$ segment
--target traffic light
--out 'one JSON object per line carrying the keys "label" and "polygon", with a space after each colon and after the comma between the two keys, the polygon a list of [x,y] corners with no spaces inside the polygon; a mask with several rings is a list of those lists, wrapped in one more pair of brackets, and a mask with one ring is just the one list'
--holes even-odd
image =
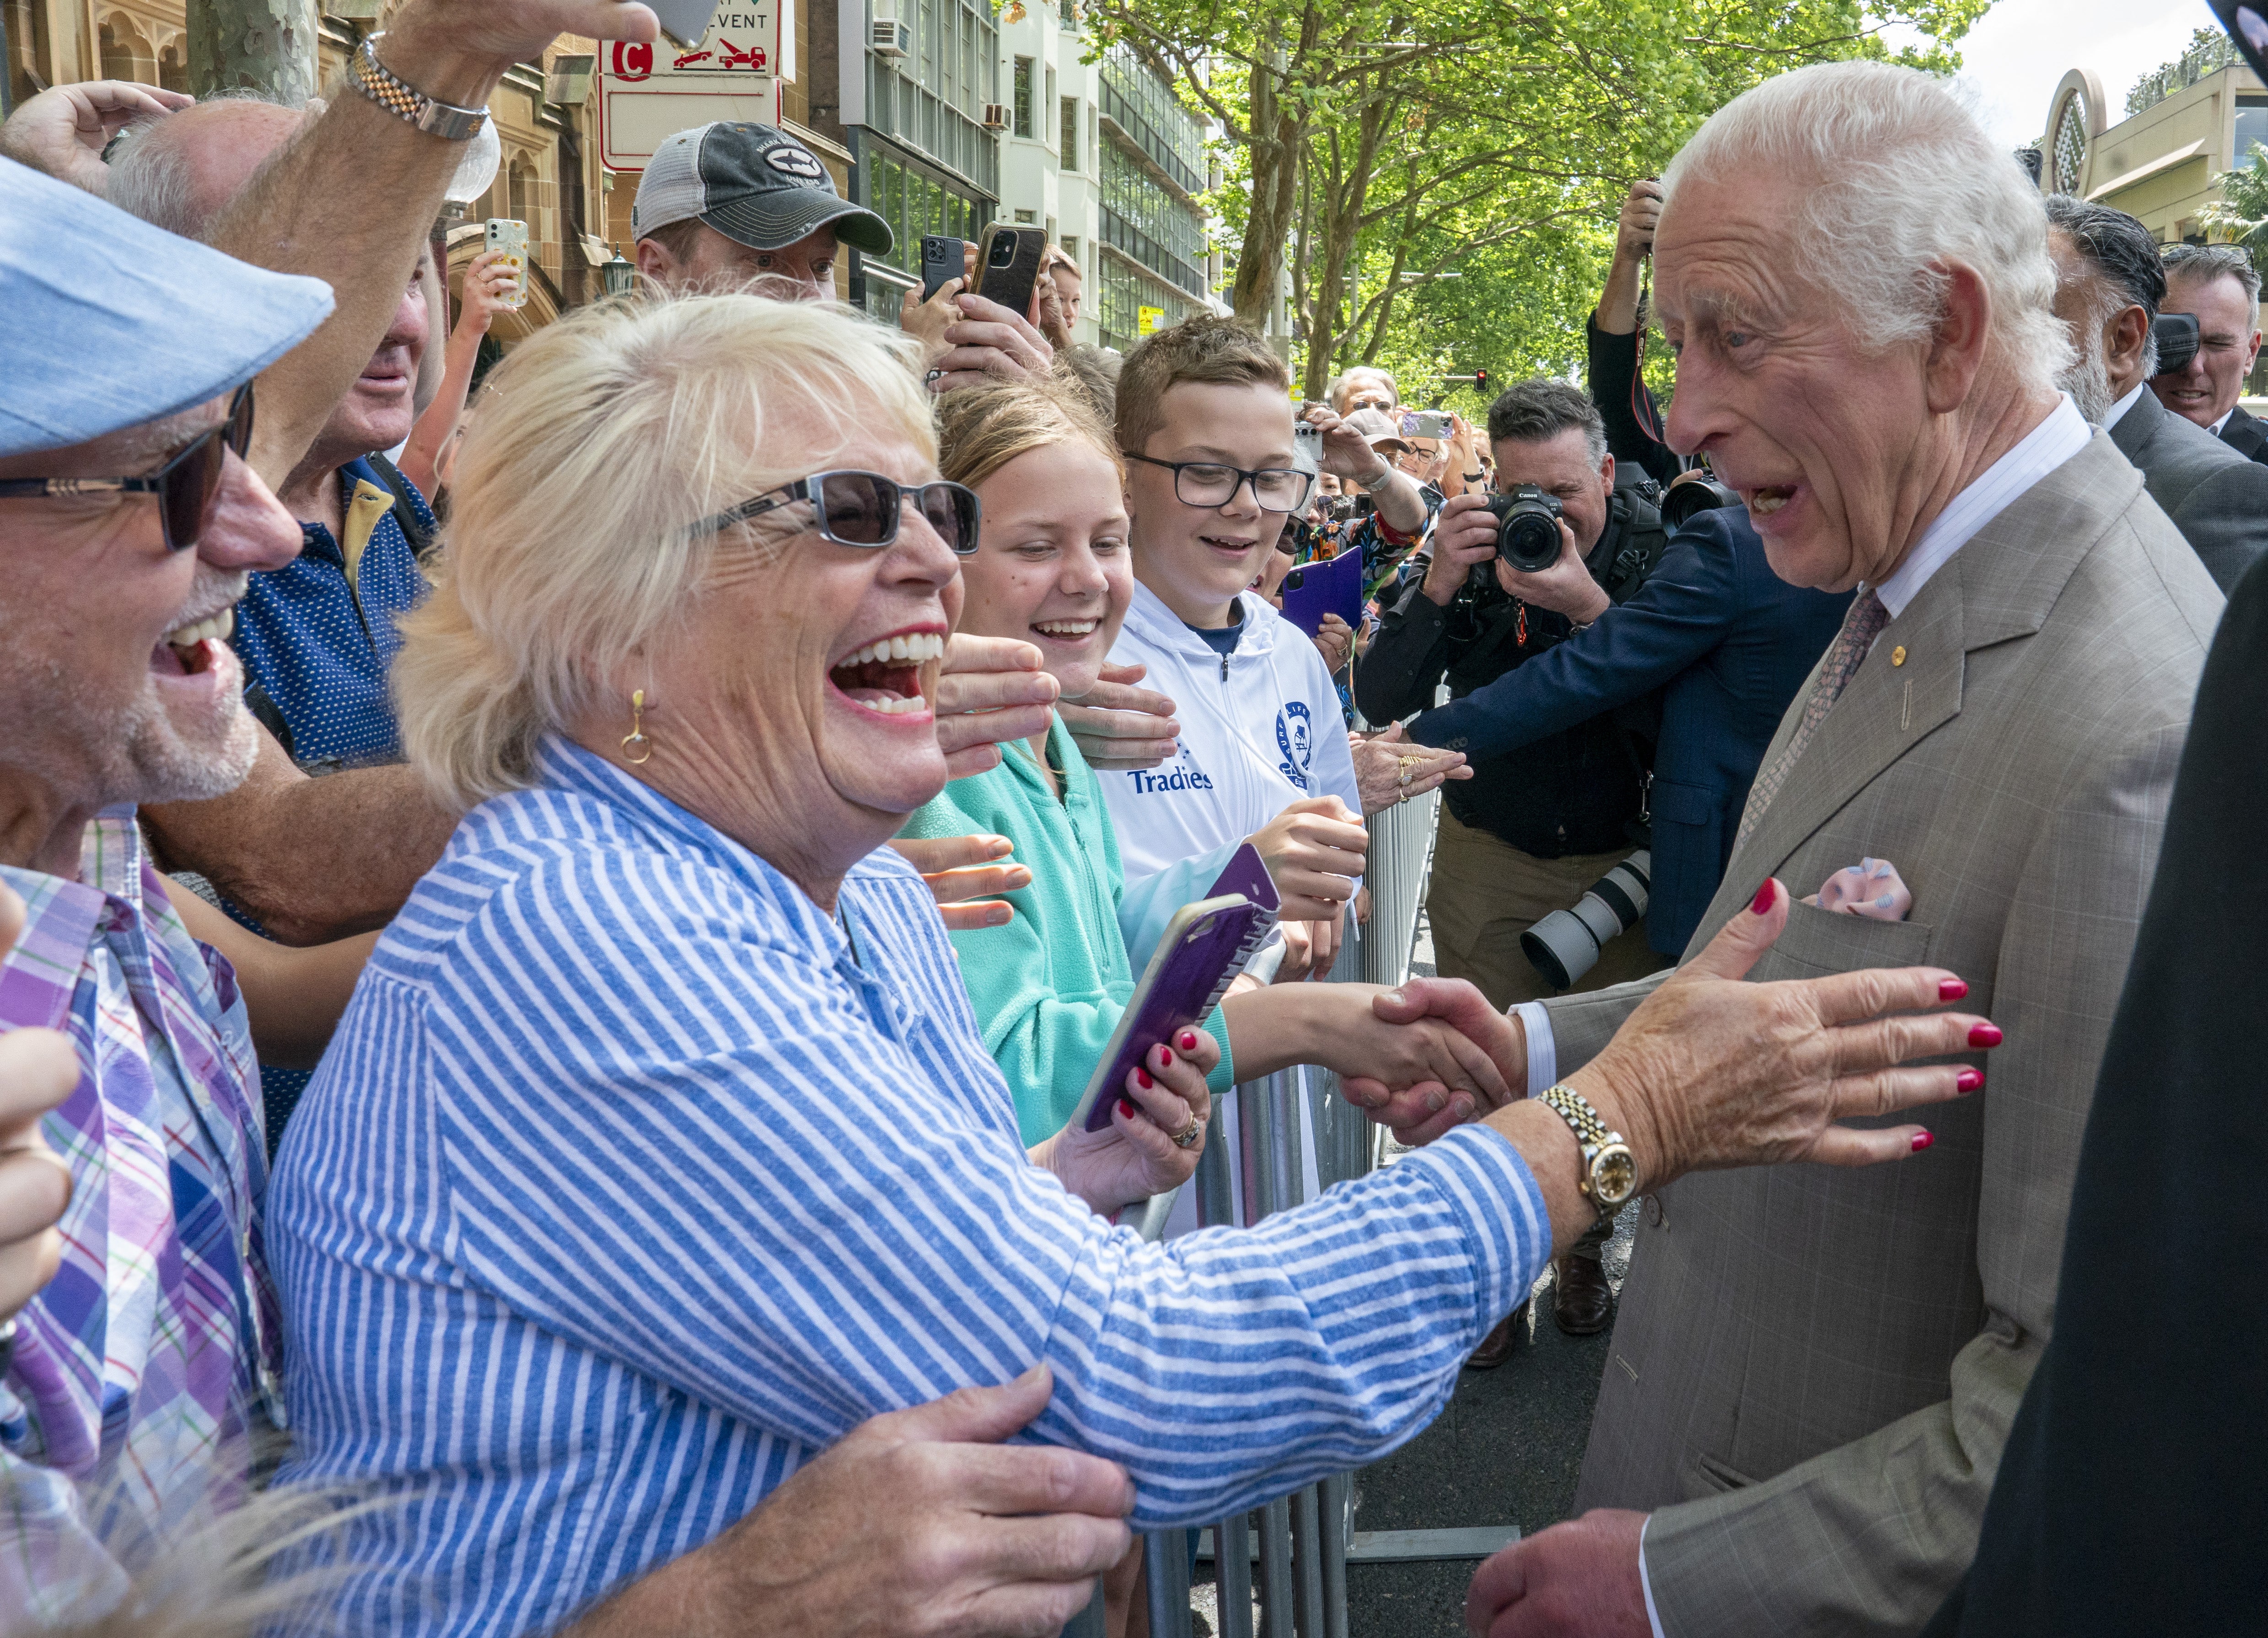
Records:
{"label": "traffic light", "polygon": [[1484,398],[1487,396],[1489,387],[1490,377],[1489,373],[1485,369],[1476,368],[1473,373],[1473,382],[1476,395]]}

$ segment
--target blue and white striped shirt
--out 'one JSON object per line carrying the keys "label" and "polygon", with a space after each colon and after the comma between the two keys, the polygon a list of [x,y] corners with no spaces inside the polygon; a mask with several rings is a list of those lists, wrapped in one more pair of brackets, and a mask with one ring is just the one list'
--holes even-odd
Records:
{"label": "blue and white striped shirt", "polygon": [[1025,1157],[1008,1089],[984,1050],[939,919],[919,876],[886,850],[852,871],[839,899],[850,937],[766,862],[598,758],[556,740],[544,749],[539,786],[475,809],[379,944],[284,1144],[269,1199],[269,1245],[285,1302],[292,1481],[376,1488],[396,1502],[354,1522],[346,1546],[369,1574],[350,1585],[342,1625],[397,1632],[507,1634],[549,1624],[722,1531],[816,1451],[867,1417],[1050,1363],[1055,1397],[1027,1435],[1123,1461],[1137,1480],[1139,1527],[1211,1519],[1379,1456],[1421,1429],[1448,1398],[1463,1355],[1534,1281],[1550,1244],[1543,1200],[1512,1146],[1477,1127],[1252,1231],[1211,1230],[1160,1247],[1109,1225]]}

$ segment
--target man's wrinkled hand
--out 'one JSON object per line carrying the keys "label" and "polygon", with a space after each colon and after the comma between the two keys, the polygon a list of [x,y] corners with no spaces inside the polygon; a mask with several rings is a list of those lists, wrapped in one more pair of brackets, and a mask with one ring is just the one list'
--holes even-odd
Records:
{"label": "man's wrinkled hand", "polygon": [[1058,713],[1090,766],[1097,771],[1128,771],[1153,768],[1177,754],[1180,726],[1174,715],[1174,702],[1162,694],[1134,686],[1146,675],[1146,667],[1104,664],[1096,684],[1086,694],[1061,702]]}
{"label": "man's wrinkled hand", "polygon": [[1028,318],[981,295],[963,291],[951,299],[959,314],[940,332],[946,350],[932,361],[930,388],[939,394],[994,378],[1044,378],[1052,371],[1053,348]]}
{"label": "man's wrinkled hand", "polygon": [[106,194],[109,171],[100,157],[109,142],[134,119],[173,112],[192,106],[195,100],[187,94],[125,81],[104,80],[51,87],[26,100],[0,129],[0,153],[98,196]]}
{"label": "man's wrinkled hand", "polygon": [[980,834],[956,837],[895,838],[887,845],[909,861],[924,878],[948,931],[969,931],[1007,925],[1013,918],[1013,907],[994,896],[1027,887],[1033,879],[1028,868],[1010,860],[1013,842],[1003,836]]}
{"label": "man's wrinkled hand", "polygon": [[935,700],[938,741],[946,756],[950,779],[983,773],[1000,764],[1000,746],[1012,741],[1033,739],[1049,731],[1049,709],[1060,690],[1055,678],[1042,669],[1043,655],[1036,646],[1016,639],[955,633],[947,641]]}
{"label": "man's wrinkled hand", "polygon": [[1466,1600],[1466,1627],[1474,1638],[1651,1638],[1640,1569],[1640,1539],[1648,1515],[1624,1509],[1595,1509],[1514,1543],[1487,1560],[1475,1575]]}

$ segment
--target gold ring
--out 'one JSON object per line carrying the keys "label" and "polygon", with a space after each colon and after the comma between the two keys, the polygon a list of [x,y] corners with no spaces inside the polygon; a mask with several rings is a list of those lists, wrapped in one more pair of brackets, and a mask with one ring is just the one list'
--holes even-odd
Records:
{"label": "gold ring", "polygon": [[1194,1147],[1202,1140],[1206,1124],[1198,1118],[1193,1110],[1187,1125],[1179,1133],[1169,1134],[1172,1140],[1177,1147],[1185,1149]]}

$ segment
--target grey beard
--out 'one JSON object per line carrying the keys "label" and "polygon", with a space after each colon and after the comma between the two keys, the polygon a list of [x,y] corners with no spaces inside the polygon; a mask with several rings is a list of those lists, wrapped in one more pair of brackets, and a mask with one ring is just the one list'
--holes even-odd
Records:
{"label": "grey beard", "polygon": [[2092,424],[2100,425],[2114,403],[2099,331],[2088,327],[2093,333],[2074,338],[2077,355],[2072,365],[2059,375],[2057,385],[2072,396],[2083,418]]}

